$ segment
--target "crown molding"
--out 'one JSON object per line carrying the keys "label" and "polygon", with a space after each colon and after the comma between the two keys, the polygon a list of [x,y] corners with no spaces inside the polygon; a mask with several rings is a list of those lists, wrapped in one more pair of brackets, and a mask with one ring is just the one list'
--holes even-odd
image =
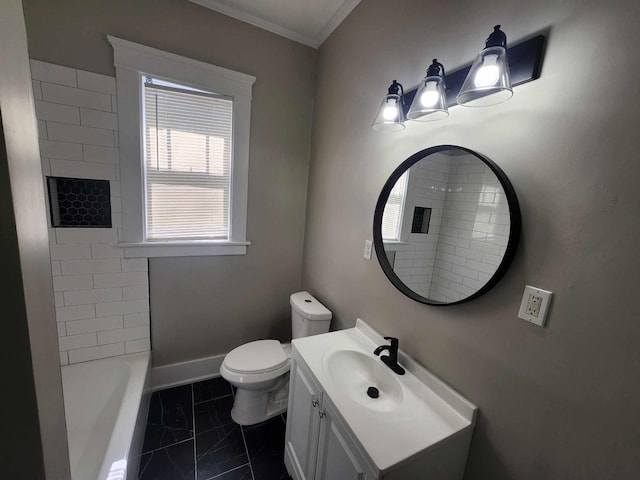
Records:
{"label": "crown molding", "polygon": [[343,4],[334,14],[325,25],[318,35],[316,37],[317,48],[324,43],[324,42],[360,2],[362,0],[346,0]]}
{"label": "crown molding", "polygon": [[318,34],[314,36],[307,35],[290,29],[256,16],[237,8],[228,5],[218,0],[189,0],[189,1],[252,25],[258,27],[307,46],[317,49],[330,35],[360,2],[360,0],[346,0],[344,3],[328,21]]}

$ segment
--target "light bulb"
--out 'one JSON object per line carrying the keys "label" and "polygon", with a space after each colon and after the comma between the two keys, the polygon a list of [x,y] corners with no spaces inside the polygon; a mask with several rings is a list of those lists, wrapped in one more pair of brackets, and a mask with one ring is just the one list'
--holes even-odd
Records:
{"label": "light bulb", "polygon": [[396,104],[392,105],[388,105],[384,107],[382,114],[384,119],[389,121],[393,120],[397,117],[398,113],[397,106]]}
{"label": "light bulb", "polygon": [[500,70],[496,63],[498,56],[496,55],[486,55],[483,60],[483,65],[478,70],[474,79],[474,83],[476,87],[488,87],[497,83],[500,77]]}
{"label": "light bulb", "polygon": [[433,107],[438,103],[439,99],[439,95],[436,86],[436,82],[428,82],[427,85],[420,98],[421,105],[424,107]]}

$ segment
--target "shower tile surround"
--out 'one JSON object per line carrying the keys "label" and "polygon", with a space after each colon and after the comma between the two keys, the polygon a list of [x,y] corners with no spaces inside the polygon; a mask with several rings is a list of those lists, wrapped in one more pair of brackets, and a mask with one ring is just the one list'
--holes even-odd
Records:
{"label": "shower tile surround", "polygon": [[488,167],[471,155],[449,156],[438,153],[420,161],[418,169],[412,167],[407,192],[407,205],[405,214],[412,219],[414,206],[432,208],[429,234],[409,234],[408,245],[395,252],[394,271],[407,286],[418,293],[433,300],[448,302],[459,300],[473,293],[487,281],[495,272],[506,249],[509,233],[509,214],[507,200],[500,183]]}
{"label": "shower tile surround", "polygon": [[115,78],[31,59],[32,82],[39,133],[43,176],[96,179],[110,181],[112,217],[112,228],[49,228],[49,236],[61,365],[150,350],[148,267],[148,259],[124,259],[122,250],[115,246],[121,236],[121,209],[116,86]]}
{"label": "shower tile surround", "polygon": [[285,421],[283,416],[278,416],[257,425],[241,426],[233,422],[230,413],[233,402],[233,393],[230,385],[222,377],[159,391],[153,394],[148,417],[143,450],[140,460],[139,480],[241,480],[289,480],[284,463],[284,449]]}

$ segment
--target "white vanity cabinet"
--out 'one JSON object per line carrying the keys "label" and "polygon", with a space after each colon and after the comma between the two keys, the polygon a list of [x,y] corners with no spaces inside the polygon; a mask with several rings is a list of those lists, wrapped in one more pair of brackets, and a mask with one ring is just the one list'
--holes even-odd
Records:
{"label": "white vanity cabinet", "polygon": [[[355,328],[293,340],[285,446],[285,466],[294,480],[462,480],[478,409],[426,369],[400,351],[399,358],[406,371],[405,375],[397,376],[373,354],[376,346],[386,343],[381,336],[359,319]],[[380,395],[372,398],[366,394],[370,385],[379,388]]]}
{"label": "white vanity cabinet", "polygon": [[299,480],[311,480],[315,478],[315,470],[321,418],[319,414],[321,410],[322,393],[311,374],[300,368],[298,360],[292,359],[290,374],[289,394],[285,446],[285,458],[290,475]]}
{"label": "white vanity cabinet", "polygon": [[336,479],[347,480],[372,480],[378,477],[371,473],[367,473],[368,464],[358,451],[355,443],[351,438],[349,430],[343,426],[336,411],[330,401],[325,396],[322,411],[323,417],[321,422],[315,480],[332,480]]}
{"label": "white vanity cabinet", "polygon": [[290,386],[285,447],[285,462],[290,475],[297,480],[372,480],[379,477],[373,475],[364,458],[355,443],[350,432],[343,424],[330,400],[324,393],[313,375],[302,361],[294,354],[290,375]]}

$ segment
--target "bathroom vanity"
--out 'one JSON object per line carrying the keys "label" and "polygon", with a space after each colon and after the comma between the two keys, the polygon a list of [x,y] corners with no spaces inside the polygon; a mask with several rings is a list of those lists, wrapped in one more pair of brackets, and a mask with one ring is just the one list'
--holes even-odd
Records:
{"label": "bathroom vanity", "polygon": [[476,417],[477,408],[432,374],[400,351],[399,361],[406,370],[406,375],[399,375],[390,370],[372,351],[387,342],[359,318],[355,328],[294,340],[292,356],[285,448],[285,463],[289,473],[295,480],[408,480],[412,479],[455,480],[462,478]]}

